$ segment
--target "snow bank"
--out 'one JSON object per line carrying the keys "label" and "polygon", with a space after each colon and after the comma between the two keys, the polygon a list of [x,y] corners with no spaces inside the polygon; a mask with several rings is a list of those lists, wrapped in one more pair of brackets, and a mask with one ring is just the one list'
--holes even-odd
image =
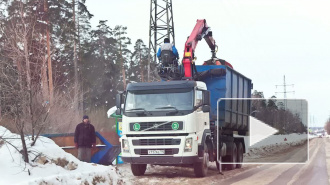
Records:
{"label": "snow bank", "polygon": [[[254,158],[258,158],[262,156],[269,155],[273,155],[275,151],[276,152],[282,151],[294,146],[298,146],[306,143],[308,136],[307,134],[300,134],[292,133],[294,134],[282,135],[273,135],[251,146],[247,146],[248,149],[246,154],[245,155],[244,153],[245,157]],[[249,137],[244,137],[245,142],[248,143]]]}
{"label": "snow bank", "polygon": [[121,180],[116,168],[111,166],[106,166],[82,162],[69,153],[67,153],[58,146],[50,138],[40,137],[37,141],[35,146],[31,147],[32,141],[30,137],[25,137],[29,153],[29,163],[25,163],[20,153],[12,146],[7,143],[8,141],[20,151],[22,147],[19,135],[12,133],[4,127],[0,126],[0,136],[7,141],[0,145],[0,172],[1,176],[0,180],[0,184],[78,184],[123,184],[122,180]]}
{"label": "snow bank", "polygon": [[[282,135],[273,135],[253,145],[251,148],[256,148],[270,145],[285,144],[287,143],[292,144],[298,144],[302,141],[306,141],[308,137],[307,134],[300,134],[292,133],[294,134]],[[286,142],[285,140],[286,138]]]}
{"label": "snow bank", "polygon": [[[316,135],[308,134],[309,139],[317,138],[319,136]],[[327,135],[327,137],[328,137],[328,136]]]}

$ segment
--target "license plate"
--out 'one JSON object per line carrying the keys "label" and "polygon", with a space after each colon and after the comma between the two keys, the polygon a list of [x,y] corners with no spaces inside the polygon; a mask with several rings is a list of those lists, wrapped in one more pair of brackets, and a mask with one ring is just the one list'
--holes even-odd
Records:
{"label": "license plate", "polygon": [[148,150],[148,154],[151,155],[164,155],[165,154],[165,150]]}

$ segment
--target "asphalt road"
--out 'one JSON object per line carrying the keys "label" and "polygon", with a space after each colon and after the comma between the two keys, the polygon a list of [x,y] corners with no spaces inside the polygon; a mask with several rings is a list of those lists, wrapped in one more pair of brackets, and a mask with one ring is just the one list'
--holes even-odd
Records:
{"label": "asphalt road", "polygon": [[[127,184],[139,184],[144,185],[151,184],[155,184],[159,185],[164,184],[187,184],[198,185],[215,184],[254,185],[260,185],[269,184],[273,185],[284,184],[291,184],[298,185],[303,184],[324,185],[329,184],[330,170],[330,138],[316,138],[311,140],[309,146],[309,161],[305,164],[262,164],[264,165],[255,164],[243,165],[242,169],[237,169],[229,171],[224,171],[223,175],[219,174],[214,164],[210,165],[208,176],[204,178],[195,178],[192,168],[176,167],[148,166],[145,176],[137,177],[133,176],[130,171],[130,166],[127,164],[119,166],[120,171],[124,178]],[[283,158],[279,161],[285,161],[290,162],[290,157],[306,159],[306,152],[302,151],[307,149],[305,145],[300,147],[295,147],[278,156],[279,158]],[[262,160],[267,161],[267,156]]]}
{"label": "asphalt road", "polygon": [[[324,185],[329,184],[329,178],[327,165],[329,161],[327,163],[327,157],[326,150],[327,146],[330,150],[330,142],[329,138],[316,138],[310,141],[309,154],[309,161],[305,164],[286,164],[266,165],[262,165],[252,169],[243,173],[238,174],[230,178],[221,181],[221,184],[251,184],[256,185],[269,184],[273,185],[284,184],[295,184],[299,185],[304,184],[320,184]],[[293,156],[303,153],[298,147],[294,151],[289,151]],[[290,162],[290,159],[286,160]]]}

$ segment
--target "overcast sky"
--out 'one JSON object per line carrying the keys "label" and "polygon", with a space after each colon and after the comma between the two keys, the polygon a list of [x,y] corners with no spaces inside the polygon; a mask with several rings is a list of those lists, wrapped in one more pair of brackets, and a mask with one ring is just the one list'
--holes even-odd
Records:
{"label": "overcast sky", "polygon": [[[267,99],[273,95],[283,99],[283,94],[275,94],[275,92],[282,92],[283,88],[274,86],[282,84],[284,74],[288,84],[294,84],[294,87],[288,87],[287,91],[296,91],[287,95],[287,98],[298,98],[307,99],[310,117],[314,117],[315,125],[323,126],[330,114],[330,0],[324,0],[205,0],[173,0],[173,9],[175,33],[175,44],[182,59],[185,40],[190,34],[195,24],[197,19],[206,19],[208,24],[212,28],[213,34],[219,48],[217,56],[230,62],[237,71],[252,79],[254,86],[254,90],[263,91]],[[128,26],[128,34],[133,43],[140,38],[148,45],[150,0],[87,0],[87,6],[93,15],[92,26],[96,27],[99,20],[108,20],[108,25],[113,28],[117,25]],[[211,53],[205,41],[200,41],[196,50],[197,64],[202,64],[204,60],[210,59]]]}

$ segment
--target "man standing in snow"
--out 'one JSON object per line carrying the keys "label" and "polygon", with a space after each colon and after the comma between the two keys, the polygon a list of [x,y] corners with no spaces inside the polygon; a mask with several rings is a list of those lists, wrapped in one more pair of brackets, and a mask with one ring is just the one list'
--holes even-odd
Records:
{"label": "man standing in snow", "polygon": [[83,115],[83,122],[79,124],[76,126],[74,138],[75,146],[78,150],[78,159],[82,161],[89,162],[91,161],[91,150],[92,146],[94,149],[96,145],[96,140],[95,129],[93,125],[89,122],[89,118],[86,114],[84,117]]}

